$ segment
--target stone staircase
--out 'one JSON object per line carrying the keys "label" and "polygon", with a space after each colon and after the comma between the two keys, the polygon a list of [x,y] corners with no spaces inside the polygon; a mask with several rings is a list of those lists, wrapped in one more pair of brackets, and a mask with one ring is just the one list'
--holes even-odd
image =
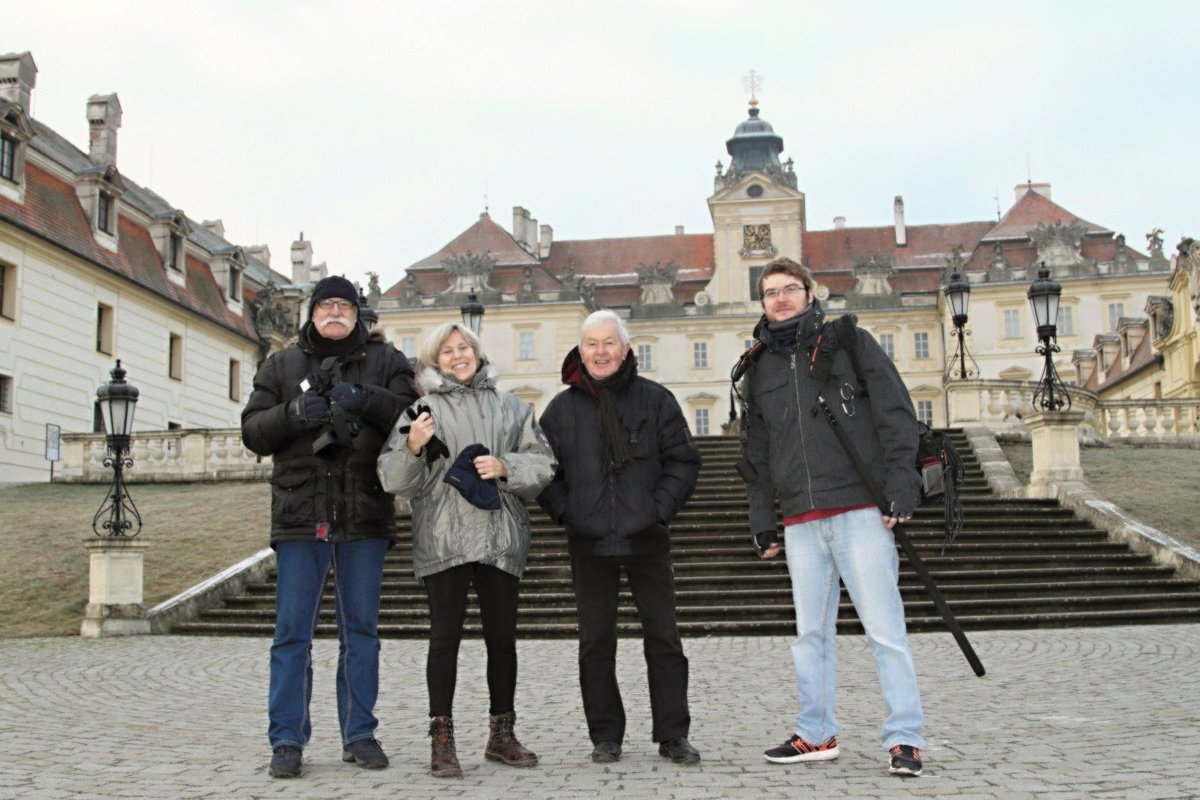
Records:
{"label": "stone staircase", "polygon": [[[993,496],[962,431],[949,432],[968,471],[961,491],[965,512],[964,530],[943,555],[942,507],[920,508],[907,530],[961,623],[968,630],[1094,625],[1200,622],[1200,582],[1180,579],[1168,568],[1113,541],[1051,500],[1003,500]],[[683,635],[793,635],[794,623],[786,565],[782,557],[764,562],[751,548],[743,483],[733,468],[739,453],[735,437],[708,437],[697,440],[705,460],[696,493],[672,525],[679,623]],[[519,637],[575,637],[574,603],[564,534],[536,507],[532,509],[533,548],[522,584]],[[385,566],[380,631],[385,638],[426,637],[428,625],[425,591],[411,572],[411,539],[407,514],[398,519],[401,535]],[[264,581],[172,630],[181,634],[271,636],[273,629],[274,583]],[[900,583],[910,631],[945,630],[943,622],[902,554]],[[641,629],[630,596],[623,585],[619,621],[621,635],[637,635]],[[862,632],[844,589],[838,622],[839,632]],[[335,636],[333,596],[328,586],[317,635]],[[478,611],[472,597],[468,609],[468,635],[479,635]]]}

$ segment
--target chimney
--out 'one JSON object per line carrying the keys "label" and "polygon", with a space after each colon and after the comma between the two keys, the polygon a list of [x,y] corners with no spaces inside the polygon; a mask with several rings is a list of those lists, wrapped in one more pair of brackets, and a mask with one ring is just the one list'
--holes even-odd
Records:
{"label": "chimney", "polygon": [[1051,184],[1047,182],[1041,182],[1037,183],[1029,182],[1018,184],[1014,187],[1015,201],[1019,201],[1027,194],[1031,192],[1041,195],[1047,199],[1051,199]]}
{"label": "chimney", "polygon": [[894,200],[894,218],[896,247],[906,247],[906,230],[904,212],[904,202],[901,196],[896,196]]}
{"label": "chimney", "polygon": [[294,284],[305,284],[309,282],[313,254],[311,242],[305,241],[303,232],[300,232],[298,240],[294,241],[291,246],[292,279]]}
{"label": "chimney", "polygon": [[529,217],[529,212],[521,206],[513,206],[513,217],[512,234],[517,243],[524,247],[528,247],[526,221]]}
{"label": "chimney", "polygon": [[263,244],[244,247],[244,251],[246,255],[255,259],[265,266],[269,268],[271,256],[268,245]]}
{"label": "chimney", "polygon": [[87,101],[87,118],[89,127],[90,157],[94,163],[115,165],[117,153],[117,131],[121,126],[122,110],[117,94],[93,95]]}
{"label": "chimney", "polygon": [[549,256],[553,240],[553,231],[551,226],[543,223],[540,227],[539,257],[543,259],[548,258]]}
{"label": "chimney", "polygon": [[215,235],[223,239],[225,236],[225,230],[222,219],[218,218],[219,219],[205,220],[200,224],[205,228]]}
{"label": "chimney", "polygon": [[32,91],[36,84],[37,68],[30,52],[0,55],[0,98],[19,105],[29,115]]}
{"label": "chimney", "polygon": [[675,228],[675,235],[679,236],[684,234],[684,225],[676,225]]}
{"label": "chimney", "polygon": [[532,254],[538,253],[538,221],[527,213],[525,222],[526,224],[526,249]]}
{"label": "chimney", "polygon": [[845,227],[846,217],[841,215],[833,217],[833,221],[834,229],[841,229]]}

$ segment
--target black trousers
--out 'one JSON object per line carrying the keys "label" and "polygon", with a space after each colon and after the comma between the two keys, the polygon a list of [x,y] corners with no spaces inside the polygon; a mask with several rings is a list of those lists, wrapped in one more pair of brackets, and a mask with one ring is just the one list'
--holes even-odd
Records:
{"label": "black trousers", "polygon": [[517,577],[490,565],[469,563],[428,576],[424,580],[429,599],[431,622],[430,642],[427,660],[427,678],[430,717],[451,716],[457,676],[457,659],[465,618],[468,588],[473,583],[480,608],[483,633],[487,651],[487,677],[491,715],[513,711],[517,671],[516,632],[519,581]]}
{"label": "black trousers", "polygon": [[643,628],[643,647],[647,668],[654,741],[659,742],[688,734],[690,723],[687,700],[688,662],[683,652],[676,620],[673,567],[669,553],[621,557],[572,557],[572,563],[579,627],[579,662],[582,699],[592,742],[610,741],[619,743],[623,741],[626,719],[616,675],[617,617],[620,569],[624,568]]}

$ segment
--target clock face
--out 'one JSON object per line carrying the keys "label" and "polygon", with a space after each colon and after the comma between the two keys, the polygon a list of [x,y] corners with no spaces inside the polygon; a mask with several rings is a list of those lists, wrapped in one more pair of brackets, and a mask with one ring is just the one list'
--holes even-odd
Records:
{"label": "clock face", "polygon": [[762,196],[764,190],[762,186],[758,184],[752,184],[746,189],[746,195],[752,198],[757,198]]}
{"label": "clock face", "polygon": [[769,224],[752,224],[743,226],[743,231],[744,247],[748,250],[764,250],[770,247],[771,243],[771,232]]}

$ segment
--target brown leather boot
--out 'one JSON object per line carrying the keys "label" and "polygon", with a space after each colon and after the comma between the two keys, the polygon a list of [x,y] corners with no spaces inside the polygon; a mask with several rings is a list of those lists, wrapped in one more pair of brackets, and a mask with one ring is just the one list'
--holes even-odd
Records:
{"label": "brown leather boot", "polygon": [[515,711],[490,716],[490,736],[485,749],[485,758],[502,762],[510,766],[523,767],[532,767],[538,763],[538,756],[523,746],[514,735]]}
{"label": "brown leather boot", "polygon": [[462,777],[462,771],[456,755],[452,718],[448,716],[431,717],[430,726],[431,745],[432,751],[430,767],[431,774],[435,777]]}

